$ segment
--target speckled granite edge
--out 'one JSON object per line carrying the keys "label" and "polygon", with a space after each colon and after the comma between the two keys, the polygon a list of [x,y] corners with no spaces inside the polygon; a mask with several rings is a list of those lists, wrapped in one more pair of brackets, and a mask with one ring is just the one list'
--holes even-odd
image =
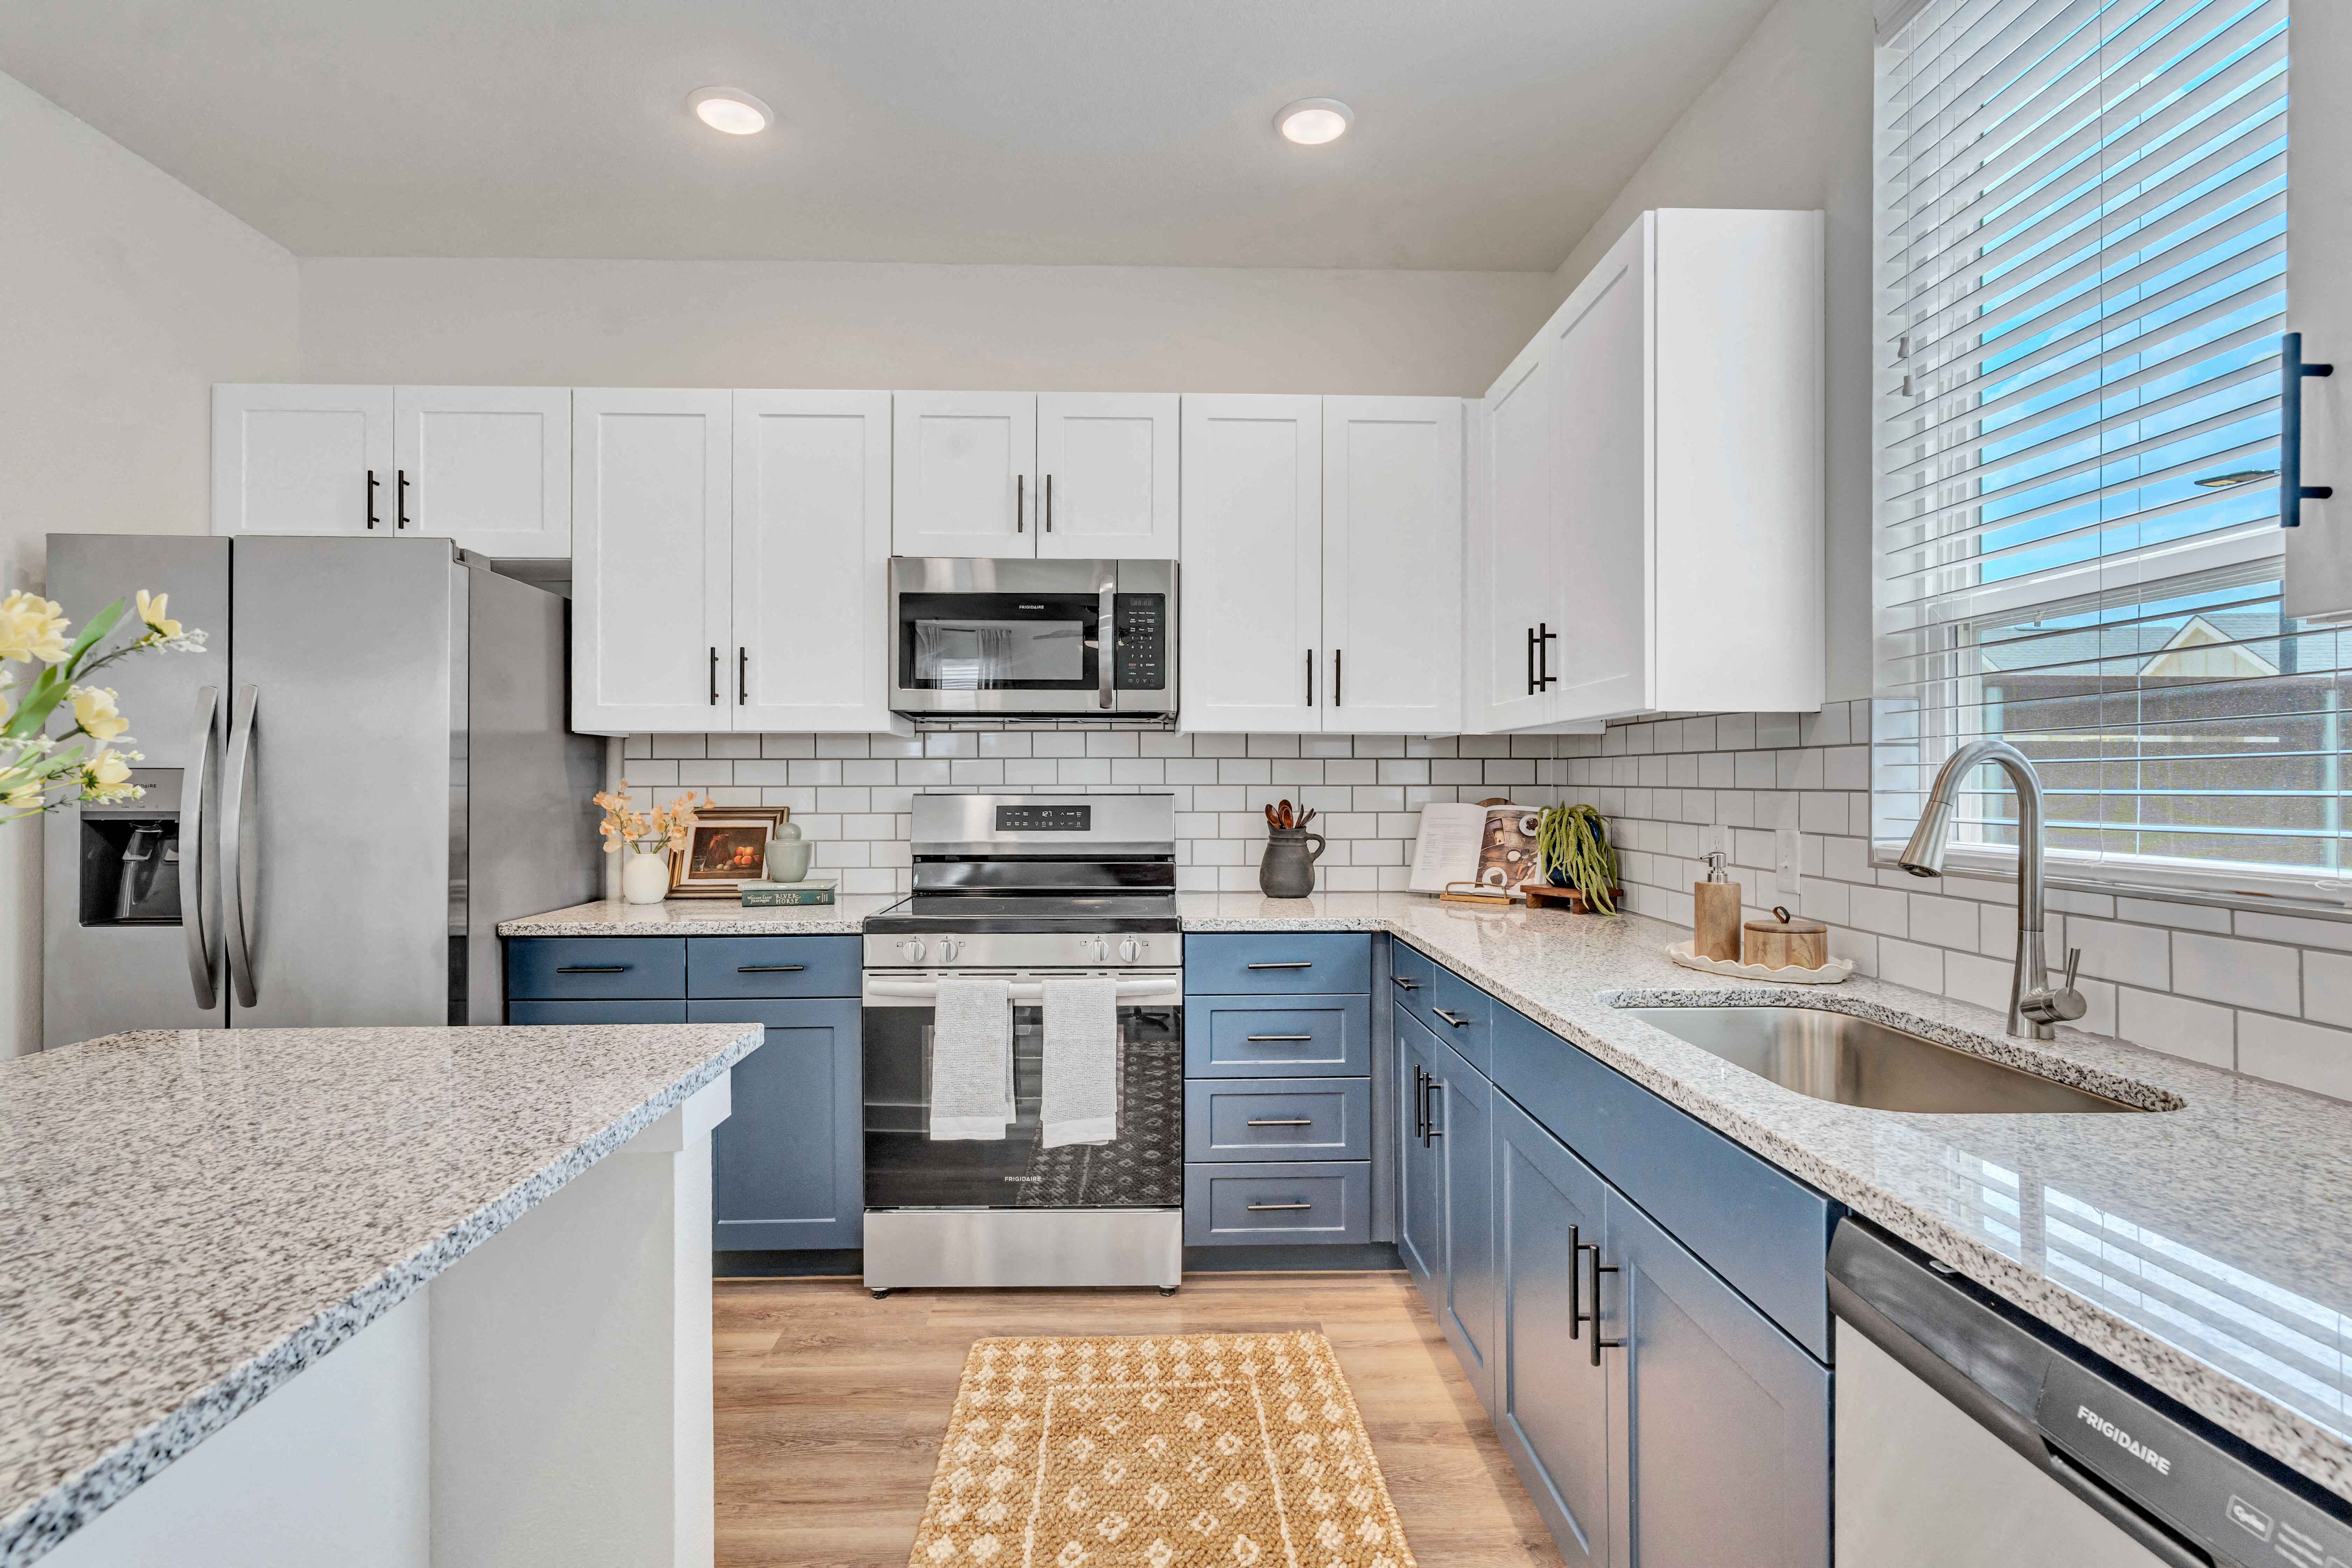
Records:
{"label": "speckled granite edge", "polygon": [[499,922],[498,935],[511,938],[556,937],[663,937],[860,934],[865,916],[855,912],[835,912],[835,906],[803,906],[824,913],[812,917],[788,919],[789,910],[778,910],[771,919],[764,910],[739,917],[697,920],[690,916],[642,924],[552,921],[541,916]]}
{"label": "speckled granite edge", "polygon": [[278,1345],[234,1368],[171,1413],[0,1522],[0,1568],[20,1568],[36,1561],[283,1384],[413,1295],[416,1290],[727,1071],[760,1044],[764,1031],[754,1025],[723,1050],[520,1183],[474,1210],[450,1230],[299,1326]]}

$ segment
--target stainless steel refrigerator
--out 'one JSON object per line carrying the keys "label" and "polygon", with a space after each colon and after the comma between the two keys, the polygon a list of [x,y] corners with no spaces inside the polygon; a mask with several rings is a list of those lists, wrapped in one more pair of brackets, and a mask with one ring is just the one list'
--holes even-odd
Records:
{"label": "stainless steel refrigerator", "polygon": [[602,881],[593,795],[603,773],[598,742],[567,731],[566,601],[435,540],[50,535],[47,593],[79,622],[106,604],[143,588],[170,595],[170,616],[209,635],[205,654],[147,653],[112,666],[95,679],[118,689],[147,793],[135,802],[60,807],[45,820],[44,1045],[50,1047],[132,1027],[498,1024],[503,1017],[497,921],[594,898]]}

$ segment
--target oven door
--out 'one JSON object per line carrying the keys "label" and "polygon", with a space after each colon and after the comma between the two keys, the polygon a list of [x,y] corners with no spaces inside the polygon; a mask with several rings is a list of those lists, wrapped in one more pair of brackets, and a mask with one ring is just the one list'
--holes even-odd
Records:
{"label": "oven door", "polygon": [[1055,714],[1165,713],[1174,710],[1174,563],[1073,560],[1030,561],[894,557],[890,563],[891,707],[908,713]]}
{"label": "oven door", "polygon": [[1015,1119],[1003,1141],[932,1141],[929,1135],[930,1061],[935,1007],[927,994],[937,975],[876,972],[866,975],[863,1018],[863,1100],[866,1208],[940,1209],[1173,1208],[1181,1204],[1183,1066],[1181,976],[1123,972],[1118,1012],[1119,1109],[1118,1135],[1107,1143],[1045,1149],[1041,1143],[1042,1001],[1034,975],[1014,975],[1013,1068]]}

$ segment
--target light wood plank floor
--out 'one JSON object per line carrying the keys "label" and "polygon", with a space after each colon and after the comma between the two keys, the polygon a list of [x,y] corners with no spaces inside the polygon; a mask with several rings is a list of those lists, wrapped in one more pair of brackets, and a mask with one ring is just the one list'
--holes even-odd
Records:
{"label": "light wood plank floor", "polygon": [[747,1568],[905,1568],[965,1357],[972,1340],[1001,1335],[1176,1333],[1318,1330],[1329,1339],[1354,1391],[1410,1543],[1423,1568],[1559,1568],[1559,1559],[1433,1320],[1403,1273],[1190,1275],[1180,1296],[1164,1300],[1152,1291],[910,1291],[876,1302],[855,1279],[720,1280],[715,1288],[718,1563]]}

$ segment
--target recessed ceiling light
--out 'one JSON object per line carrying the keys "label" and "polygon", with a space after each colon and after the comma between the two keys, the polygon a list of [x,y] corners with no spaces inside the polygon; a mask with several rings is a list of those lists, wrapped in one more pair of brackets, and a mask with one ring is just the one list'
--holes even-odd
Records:
{"label": "recessed ceiling light", "polygon": [[1336,141],[1348,131],[1352,121],[1352,110],[1343,102],[1324,97],[1297,100],[1280,110],[1274,121],[1282,136],[1294,142],[1311,146]]}
{"label": "recessed ceiling light", "polygon": [[704,124],[730,135],[746,136],[763,132],[773,121],[772,111],[759,99],[736,88],[707,87],[689,95],[688,107]]}

